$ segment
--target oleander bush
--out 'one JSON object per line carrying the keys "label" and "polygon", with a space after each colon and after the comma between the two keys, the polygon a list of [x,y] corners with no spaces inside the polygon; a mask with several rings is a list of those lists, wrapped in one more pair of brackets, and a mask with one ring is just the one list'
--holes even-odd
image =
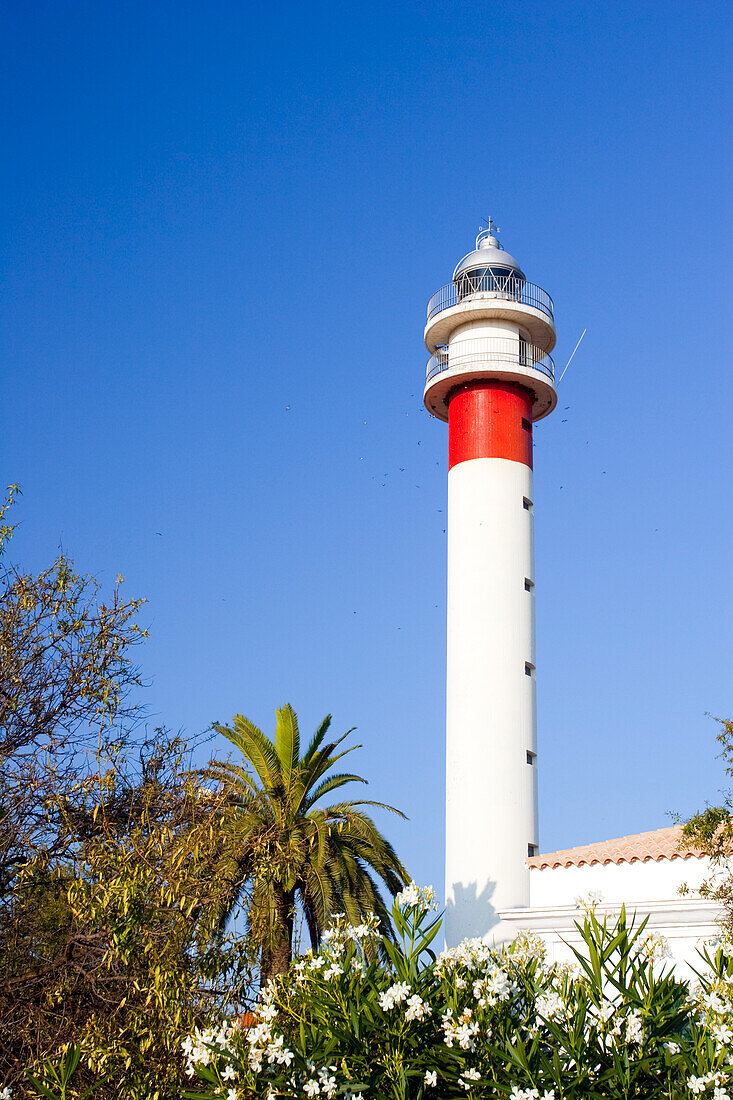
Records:
{"label": "oleander bush", "polygon": [[664,958],[664,944],[622,912],[613,922],[590,908],[577,924],[585,945],[572,964],[548,962],[542,943],[525,934],[498,950],[476,939],[436,955],[431,949],[441,923],[430,911],[433,893],[412,885],[398,895],[392,914],[398,943],[378,934],[373,920],[354,927],[336,919],[318,952],[306,954],[262,991],[255,1014],[194,1034],[183,1043],[192,1090],[186,1095],[233,1100],[258,1096],[358,1100],[432,1100],[441,1097],[507,1097],[511,1100],[574,1100],[578,1098],[670,1098],[695,1096],[726,1100],[733,1096],[733,958],[724,945],[702,955],[699,984],[677,979]]}

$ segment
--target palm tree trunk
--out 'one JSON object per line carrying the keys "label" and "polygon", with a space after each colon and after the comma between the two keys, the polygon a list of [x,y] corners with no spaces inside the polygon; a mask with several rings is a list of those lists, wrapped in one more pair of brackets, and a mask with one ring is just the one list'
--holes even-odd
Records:
{"label": "palm tree trunk", "polygon": [[293,937],[295,892],[285,890],[277,881],[273,886],[275,906],[275,917],[271,943],[262,947],[260,983],[263,987],[268,980],[286,972],[292,959],[292,941]]}

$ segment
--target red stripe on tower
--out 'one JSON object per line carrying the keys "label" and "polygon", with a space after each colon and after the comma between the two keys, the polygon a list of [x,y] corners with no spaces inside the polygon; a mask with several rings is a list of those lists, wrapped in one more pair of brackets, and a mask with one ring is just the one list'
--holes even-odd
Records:
{"label": "red stripe on tower", "polygon": [[449,469],[458,463],[478,458],[501,458],[523,463],[531,469],[533,464],[532,445],[532,398],[529,392],[519,385],[502,381],[481,380],[463,384],[452,395],[449,402]]}

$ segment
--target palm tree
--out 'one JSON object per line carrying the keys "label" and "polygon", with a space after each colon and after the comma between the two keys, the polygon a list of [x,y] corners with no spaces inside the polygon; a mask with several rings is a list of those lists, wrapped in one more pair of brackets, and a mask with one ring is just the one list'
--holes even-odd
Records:
{"label": "palm tree", "polygon": [[222,835],[222,855],[232,886],[221,915],[223,924],[244,900],[251,939],[260,950],[262,982],[286,970],[291,960],[296,910],[300,906],[315,950],[334,912],[343,912],[352,923],[357,923],[373,912],[385,932],[391,932],[390,915],[374,878],[379,878],[393,896],[410,878],[393,848],[362,808],[373,805],[404,816],[399,810],[379,802],[346,800],[327,806],[318,805],[323,797],[351,782],[366,783],[362,777],[349,773],[327,774],[340,759],[361,745],[336,751],[353,730],[326,743],[331,716],[324,718],[302,757],[296,714],[289,704],[278,710],[274,743],[249,720],[237,714],[231,726],[213,726],[242,753],[243,763],[212,761],[207,772],[226,795],[229,809]]}

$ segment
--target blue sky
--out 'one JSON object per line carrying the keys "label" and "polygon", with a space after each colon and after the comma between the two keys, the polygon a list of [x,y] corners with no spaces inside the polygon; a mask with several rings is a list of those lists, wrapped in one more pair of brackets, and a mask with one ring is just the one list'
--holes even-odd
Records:
{"label": "blue sky", "polygon": [[560,388],[559,409],[536,429],[535,489],[541,845],[546,850],[657,827],[716,798],[723,779],[708,712],[729,716],[731,705],[730,158],[729,4],[717,3],[389,4],[41,3],[5,6],[4,112],[3,469],[23,487],[15,555],[37,569],[62,545],[82,569],[146,597],[150,641],[140,653],[151,720],[195,733],[240,711],[268,730],[278,705],[290,700],[308,731],[330,710],[337,730],[356,725],[363,750],[351,760],[370,779],[369,796],[400,805],[411,821],[384,824],[417,879],[442,887],[446,474],[447,431],[422,410],[424,306],[472,243],[481,219],[492,214],[526,273],[555,297],[560,368],[585,327],[588,332]]}

